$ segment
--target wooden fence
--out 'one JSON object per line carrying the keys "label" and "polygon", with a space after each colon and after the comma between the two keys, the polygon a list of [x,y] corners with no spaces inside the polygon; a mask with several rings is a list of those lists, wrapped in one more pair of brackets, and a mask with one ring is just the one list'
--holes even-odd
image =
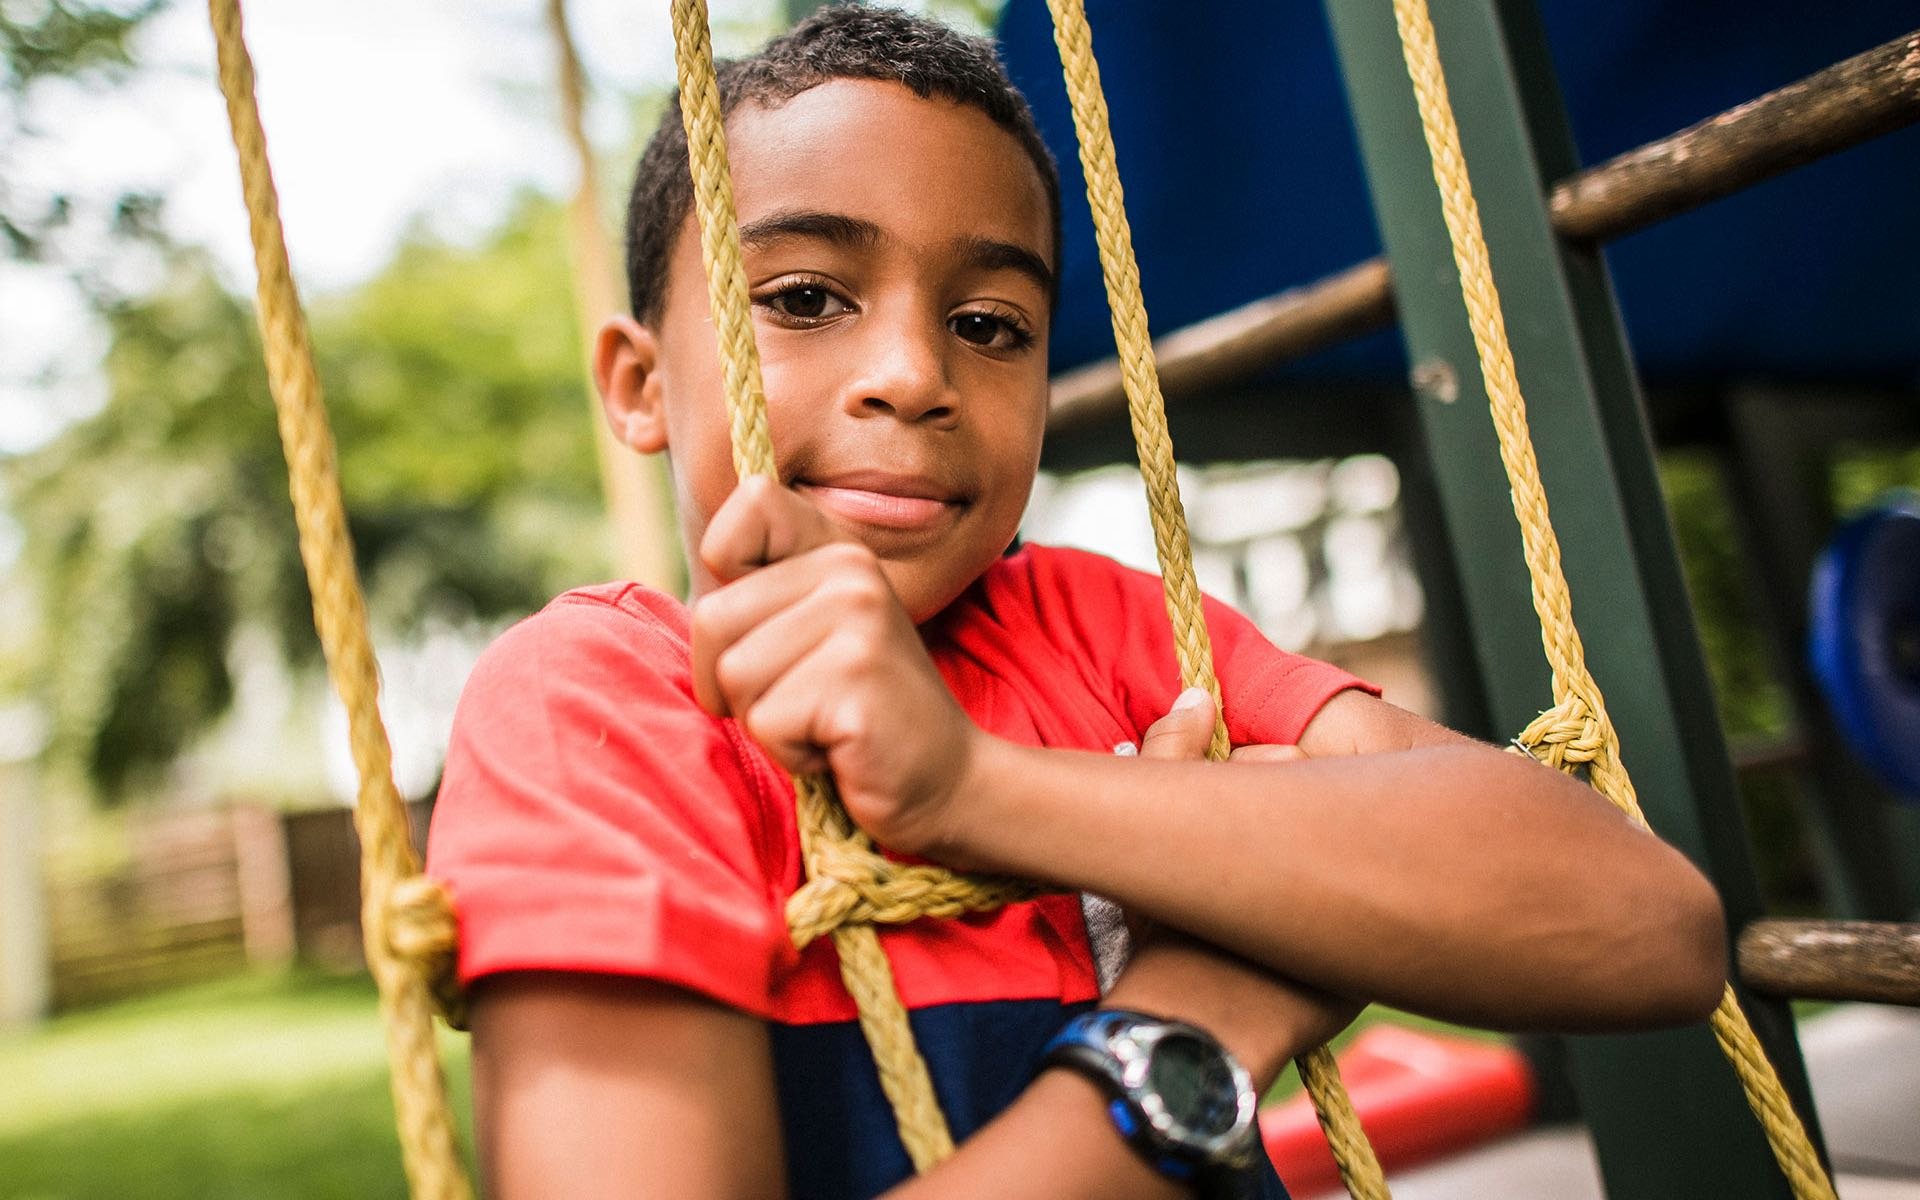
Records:
{"label": "wooden fence", "polygon": [[[136,818],[126,832],[124,854],[109,867],[50,869],[45,890],[52,1007],[65,1009],[212,978],[252,966],[285,964],[296,957],[330,969],[353,970],[360,966],[358,845],[348,809],[326,809],[284,814],[256,805],[240,804],[225,807],[171,811]],[[413,806],[416,835],[425,827],[426,805]]]}

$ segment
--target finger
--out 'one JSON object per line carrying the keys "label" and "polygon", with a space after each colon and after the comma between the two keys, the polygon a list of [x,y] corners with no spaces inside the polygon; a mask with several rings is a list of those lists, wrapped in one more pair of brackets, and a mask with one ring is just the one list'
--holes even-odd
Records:
{"label": "finger", "polygon": [[[880,607],[894,602],[890,589],[876,574],[844,573],[816,579],[811,589],[751,627],[712,656],[711,667],[696,678],[696,696],[704,686],[713,688],[721,703],[708,709],[721,717],[748,712],[768,689],[829,639],[838,635],[873,638]],[[773,570],[801,560],[790,560],[767,570]]]}
{"label": "finger", "polygon": [[1168,760],[1186,760],[1204,758],[1212,735],[1214,718],[1212,697],[1203,689],[1191,688],[1181,693],[1168,713],[1150,726],[1141,739],[1140,757]]}
{"label": "finger", "polygon": [[1230,762],[1266,762],[1279,763],[1305,760],[1309,756],[1296,745],[1256,745],[1243,746],[1233,749],[1228,757]]}
{"label": "finger", "polygon": [[749,706],[737,713],[741,725],[781,768],[798,775],[830,770],[831,729],[845,723],[839,711],[846,698],[844,686],[852,651],[846,639],[831,634],[794,663]]}
{"label": "finger", "polygon": [[831,543],[800,555],[782,559],[699,598],[690,610],[692,669],[696,698],[705,709],[718,715],[729,715],[714,674],[716,662],[736,643],[777,614],[800,603],[830,580],[863,581],[866,586],[882,588],[892,595],[873,553],[857,543]]}
{"label": "finger", "polygon": [[744,479],[711,518],[698,550],[701,562],[718,581],[729,582],[757,568],[847,537],[811,500],[769,479],[755,476]]}

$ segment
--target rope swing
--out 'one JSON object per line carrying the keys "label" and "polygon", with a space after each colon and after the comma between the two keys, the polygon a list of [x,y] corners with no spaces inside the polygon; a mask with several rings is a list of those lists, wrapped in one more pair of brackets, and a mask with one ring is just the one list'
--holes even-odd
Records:
{"label": "rope swing", "polygon": [[[217,47],[219,81],[228,109],[255,254],[258,318],[315,619],[330,677],[348,715],[352,754],[360,784],[354,818],[362,847],[362,926],[367,961],[379,991],[385,1023],[399,1138],[412,1195],[437,1200],[466,1200],[472,1193],[456,1150],[446,1088],[435,1045],[429,979],[447,974],[454,927],[450,906],[436,888],[422,904],[420,863],[410,843],[405,806],[393,781],[389,740],[378,707],[379,681],[340,491],[334,448],[305,319],[291,271],[237,0],[210,0],[210,16]],[[408,958],[389,935],[393,896],[405,885],[414,901],[406,911],[437,929],[410,929]],[[438,946],[439,970],[433,973],[419,955]]]}
{"label": "rope swing", "polygon": [[[457,1023],[459,999],[452,980],[455,921],[447,895],[419,872],[378,706],[378,679],[335,470],[335,456],[302,310],[290,270],[236,0],[208,0],[256,256],[259,320],[315,615],[332,682],[346,707],[360,788],[355,818],[363,849],[363,924],[367,956],[386,1018],[393,1093],[406,1172],[414,1197],[461,1200],[472,1195],[456,1150],[430,1016],[436,1006]],[[1583,768],[1598,791],[1644,826],[1599,689],[1586,668],[1483,240],[1424,0],[1395,0],[1394,6],[1513,495],[1554,685],[1554,705],[1518,739],[1534,756],[1560,769]],[[826,775],[795,779],[797,820],[808,880],[786,907],[789,931],[797,947],[831,935],[907,1151],[921,1172],[953,1152],[952,1140],[875,927],[1000,907],[1038,894],[1030,883],[891,862],[847,818]],[[1214,696],[1216,720],[1208,758],[1223,759],[1228,744],[1108,121],[1082,0],[1049,0],[1075,125],[1183,684]],[[704,0],[672,0],[676,62],[712,317],[718,338],[735,466],[740,477],[775,474],[728,168],[726,142]],[[1712,1022],[1797,1198],[1834,1200],[1832,1186],[1729,987]],[[1387,1200],[1385,1179],[1341,1085],[1331,1054],[1322,1047],[1298,1063],[1350,1193],[1359,1200]]]}

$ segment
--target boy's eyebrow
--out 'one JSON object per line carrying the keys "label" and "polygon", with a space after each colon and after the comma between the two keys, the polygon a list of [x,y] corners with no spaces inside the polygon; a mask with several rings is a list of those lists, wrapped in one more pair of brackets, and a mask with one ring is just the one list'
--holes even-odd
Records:
{"label": "boy's eyebrow", "polygon": [[739,231],[743,246],[760,246],[789,237],[808,237],[847,247],[863,248],[872,246],[881,240],[882,232],[876,223],[842,214],[815,210],[783,210],[741,225]]}
{"label": "boy's eyebrow", "polygon": [[1035,252],[1018,244],[980,236],[968,235],[954,239],[956,255],[975,268],[989,271],[1009,269],[1028,276],[1048,298],[1054,296],[1055,276],[1048,263]]}
{"label": "boy's eyebrow", "polygon": [[[843,247],[869,249],[885,237],[879,225],[865,219],[828,211],[796,209],[779,211],[742,224],[739,232],[743,246],[758,248],[786,238],[812,238]],[[1055,278],[1050,265],[1037,253],[1016,243],[975,235],[962,235],[952,242],[956,258],[979,270],[1011,269],[1027,276],[1050,298],[1054,294]]]}

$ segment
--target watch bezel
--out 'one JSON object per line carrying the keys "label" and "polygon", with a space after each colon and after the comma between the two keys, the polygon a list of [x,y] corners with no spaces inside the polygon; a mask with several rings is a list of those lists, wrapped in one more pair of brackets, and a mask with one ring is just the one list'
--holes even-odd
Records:
{"label": "watch bezel", "polygon": [[[1144,1118],[1155,1140],[1193,1160],[1237,1165],[1249,1157],[1248,1134],[1257,1119],[1258,1102],[1249,1072],[1202,1029],[1182,1022],[1148,1019],[1111,1026],[1107,1033],[1107,1048],[1120,1068],[1119,1088]],[[1189,1038],[1208,1048],[1227,1066],[1235,1091],[1236,1117],[1228,1131],[1210,1135],[1192,1127],[1170,1110],[1148,1083],[1155,1052],[1163,1041],[1175,1036]]]}

